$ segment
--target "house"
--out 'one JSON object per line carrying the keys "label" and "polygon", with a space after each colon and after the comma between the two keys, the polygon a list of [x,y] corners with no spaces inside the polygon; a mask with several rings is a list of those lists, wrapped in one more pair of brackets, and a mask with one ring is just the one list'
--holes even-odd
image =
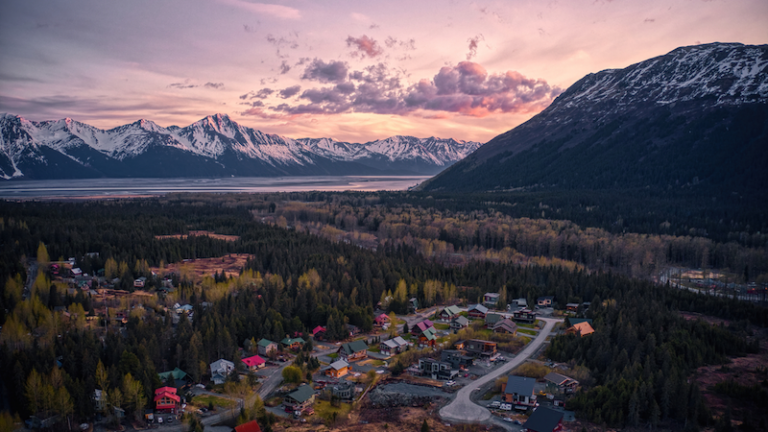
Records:
{"label": "house", "polygon": [[495,308],[498,303],[500,296],[500,294],[496,293],[485,293],[483,299],[483,304],[486,306],[490,308]]}
{"label": "house", "polygon": [[326,332],[326,328],[322,326],[316,326],[312,331],[312,335],[314,339],[319,340],[323,340],[324,337]]}
{"label": "house", "polygon": [[306,342],[301,338],[291,338],[285,337],[281,342],[281,343],[286,349],[293,350],[297,350]]}
{"label": "house", "polygon": [[355,384],[349,381],[343,380],[333,386],[331,389],[332,396],[345,400],[350,400],[354,398],[355,392]]}
{"label": "house", "polygon": [[331,363],[326,371],[326,375],[335,378],[339,378],[345,375],[349,372],[350,365],[346,361],[342,360],[338,360],[338,361]]}
{"label": "house", "polygon": [[464,349],[466,342],[462,340],[461,340],[454,342],[454,349],[459,350],[464,350]]}
{"label": "house", "polygon": [[523,409],[536,406],[536,396],[534,393],[534,386],[536,381],[534,378],[530,378],[512,375],[509,375],[507,382],[502,384],[502,397],[505,402],[514,404],[516,408],[521,407]]}
{"label": "house", "polygon": [[93,397],[95,410],[97,412],[103,412],[107,405],[106,396],[100,389],[95,389]]}
{"label": "house", "polygon": [[393,355],[398,354],[406,349],[408,345],[408,342],[398,335],[397,337],[381,342],[379,347],[381,354],[388,355]]}
{"label": "house", "polygon": [[553,372],[547,374],[544,378],[548,383],[548,385],[555,387],[559,390],[568,393],[573,393],[579,382],[566,376]]}
{"label": "house", "polygon": [[220,359],[210,364],[211,374],[211,380],[216,384],[223,384],[228,376],[235,368],[235,366],[233,362],[224,359]]}
{"label": "house", "polygon": [[465,351],[461,350],[443,350],[441,353],[441,361],[445,362],[450,363],[453,369],[463,369],[474,365],[474,357],[467,355]]}
{"label": "house", "polygon": [[367,346],[365,342],[361,340],[351,342],[342,344],[338,350],[339,358],[348,362],[358,361],[367,357]]}
{"label": "house", "polygon": [[527,308],[528,306],[527,299],[525,298],[517,298],[512,301],[511,305],[522,308]]}
{"label": "house", "polygon": [[553,302],[554,296],[546,296],[542,297],[537,298],[537,306],[542,307],[551,307]]}
{"label": "house", "polygon": [[411,328],[411,333],[416,336],[417,336],[423,332],[431,328],[434,330],[434,326],[433,322],[427,319],[420,322],[415,325]]}
{"label": "house", "polygon": [[182,387],[191,381],[191,379],[186,372],[178,368],[173,369],[175,370],[158,373],[160,380],[164,383],[168,382],[169,377],[172,377],[174,381],[174,385],[178,388]]}
{"label": "house", "polygon": [[494,342],[482,340],[469,340],[465,342],[464,347],[468,354],[476,357],[483,358],[489,358],[496,354],[497,344]]}
{"label": "house", "polygon": [[434,379],[452,379],[458,375],[458,370],[452,370],[452,365],[449,363],[436,360],[431,358],[426,357],[419,359],[418,365],[420,374],[424,376],[428,376]]}
{"label": "house", "polygon": [[567,303],[566,306],[566,310],[569,311],[574,312],[578,312],[580,305],[579,303]]}
{"label": "house", "polygon": [[516,335],[517,329],[517,325],[509,319],[505,319],[496,323],[493,328],[493,333],[500,333]]}
{"label": "house", "polygon": [[504,316],[500,314],[494,313],[488,313],[485,317],[485,324],[486,328],[492,329],[495,324],[504,319]]}
{"label": "house", "polygon": [[277,351],[278,347],[276,343],[263,338],[257,343],[258,348],[257,349],[259,355],[268,356],[271,351]]}
{"label": "house", "polygon": [[522,425],[523,431],[532,432],[557,432],[563,429],[562,420],[564,416],[564,412],[545,407],[539,407],[533,412],[526,422]]}
{"label": "house", "polygon": [[254,356],[243,358],[242,361],[246,366],[250,370],[254,371],[261,368],[265,367],[266,363],[266,360],[258,355],[254,355]]}
{"label": "house", "polygon": [[468,314],[470,317],[484,319],[486,315],[488,312],[488,308],[480,304],[475,304],[477,305],[472,305],[468,307]]}
{"label": "house", "polygon": [[535,322],[537,313],[532,311],[528,309],[522,309],[517,311],[513,312],[513,319],[516,321],[532,323]]}
{"label": "house", "polygon": [[354,336],[362,333],[359,327],[355,326],[356,325],[347,324],[346,326],[349,332],[350,337],[351,336]]}
{"label": "house", "polygon": [[578,318],[572,317],[568,317],[565,319],[565,323],[567,327],[570,327],[580,323],[585,322],[592,326],[593,322],[592,319]]}
{"label": "house", "polygon": [[234,428],[235,432],[261,432],[260,426],[256,420],[252,420],[252,421],[245,423]]}
{"label": "house", "polygon": [[575,334],[581,337],[594,333],[596,331],[592,327],[588,322],[581,322],[574,325],[566,330],[565,334]]}
{"label": "house", "polygon": [[175,414],[181,402],[180,396],[178,396],[176,388],[170,387],[162,387],[155,390],[154,395],[155,410],[158,412],[165,412]]}
{"label": "house", "polygon": [[455,315],[451,321],[450,325],[450,329],[454,331],[456,331],[460,330],[469,326],[469,320],[465,317],[461,315]]}
{"label": "house", "polygon": [[434,347],[437,338],[436,331],[433,326],[418,335],[418,343],[420,347]]}
{"label": "house", "polygon": [[419,304],[417,299],[415,298],[411,298],[410,300],[409,298],[408,308],[408,312],[411,313],[415,313],[415,311],[419,308]]}
{"label": "house", "polygon": [[453,306],[449,306],[445,308],[438,314],[437,319],[441,321],[447,322],[451,320],[454,316],[458,315],[461,311],[458,306],[454,305]]}
{"label": "house", "polygon": [[291,393],[288,394],[284,399],[284,404],[289,407],[295,410],[301,410],[311,405],[315,399],[315,395],[314,391],[310,385],[303,385]]}
{"label": "house", "polygon": [[374,324],[378,326],[383,326],[390,323],[390,319],[388,315],[387,315],[383,313],[374,318]]}
{"label": "house", "polygon": [[139,278],[134,280],[134,285],[133,283],[134,288],[144,288],[146,284],[147,278],[145,277],[141,277]]}

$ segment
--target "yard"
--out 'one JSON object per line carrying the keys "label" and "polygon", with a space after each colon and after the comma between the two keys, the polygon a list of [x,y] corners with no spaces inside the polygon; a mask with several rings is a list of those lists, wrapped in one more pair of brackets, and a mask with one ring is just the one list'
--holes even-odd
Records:
{"label": "yard", "polygon": [[518,328],[518,333],[521,333],[534,336],[538,335],[538,332],[528,329],[524,329]]}
{"label": "yard", "polygon": [[440,330],[448,330],[450,329],[450,325],[446,323],[435,323],[434,325],[435,329]]}
{"label": "yard", "polygon": [[352,408],[352,405],[347,403],[340,403],[338,407],[332,406],[330,402],[319,400],[314,405],[315,413],[327,422],[331,424],[338,420],[346,418],[349,414]]}
{"label": "yard", "polygon": [[207,407],[211,405],[211,404],[215,407],[221,407],[227,409],[235,406],[236,402],[232,400],[227,399],[211,395],[199,395],[192,398],[191,403],[196,406],[203,407]]}

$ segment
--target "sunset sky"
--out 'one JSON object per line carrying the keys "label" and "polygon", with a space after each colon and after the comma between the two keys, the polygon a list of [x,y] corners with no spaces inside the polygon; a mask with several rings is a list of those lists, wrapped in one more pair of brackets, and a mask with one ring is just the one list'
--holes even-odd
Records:
{"label": "sunset sky", "polygon": [[484,142],[521,123],[547,106],[558,94],[586,74],[610,68],[621,68],[682,46],[714,42],[768,43],[768,1],[627,1],[511,1],[356,1],[306,0],[267,2],[240,0],[116,0],[3,0],[0,4],[0,110],[36,121],[69,117],[105,129],[145,118],[164,126],[185,126],[210,114],[225,113],[240,124],[289,137],[330,137],[345,141],[364,142],[395,135],[436,136]]}

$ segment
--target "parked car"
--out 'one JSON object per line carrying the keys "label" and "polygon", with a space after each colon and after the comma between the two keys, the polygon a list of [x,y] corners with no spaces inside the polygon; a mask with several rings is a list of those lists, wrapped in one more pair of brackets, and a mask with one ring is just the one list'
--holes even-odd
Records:
{"label": "parked car", "polygon": [[512,409],[512,404],[508,403],[504,403],[500,404],[500,410],[511,411]]}
{"label": "parked car", "polygon": [[491,408],[499,408],[501,404],[501,402],[499,401],[494,401],[488,406]]}
{"label": "parked car", "polygon": [[445,383],[446,386],[453,386],[457,383],[453,380],[450,380]]}

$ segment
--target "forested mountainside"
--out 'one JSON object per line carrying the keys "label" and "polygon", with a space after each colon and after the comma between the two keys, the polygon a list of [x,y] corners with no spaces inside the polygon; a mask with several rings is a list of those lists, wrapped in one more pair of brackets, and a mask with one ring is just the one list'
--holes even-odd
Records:
{"label": "forested mountainside", "polygon": [[527,122],[494,138],[465,159],[420,186],[426,191],[492,191],[534,186],[574,190],[647,189],[659,193],[687,190],[719,198],[732,194],[747,197],[757,194],[764,203],[768,173],[764,168],[768,163],[768,45],[751,45],[714,43],[678,48],[667,54],[620,69],[607,70],[585,76],[560,95],[550,106]]}

